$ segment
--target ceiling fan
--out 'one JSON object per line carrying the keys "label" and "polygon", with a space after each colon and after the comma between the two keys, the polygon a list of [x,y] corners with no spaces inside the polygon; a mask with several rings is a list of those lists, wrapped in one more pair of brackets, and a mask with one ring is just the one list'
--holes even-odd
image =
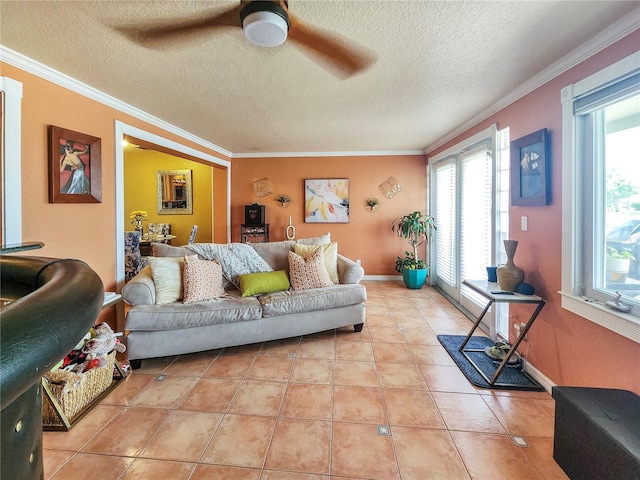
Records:
{"label": "ceiling fan", "polygon": [[343,37],[306,24],[290,13],[287,0],[241,0],[240,4],[224,11],[218,11],[207,16],[139,26],[116,28],[132,40],[145,46],[152,46],[167,42],[177,38],[197,34],[202,34],[222,28],[230,27],[235,28],[240,27],[249,41],[259,46],[274,47],[283,43],[288,39],[314,60],[340,78],[346,78],[364,71],[375,62],[376,56],[370,50]]}

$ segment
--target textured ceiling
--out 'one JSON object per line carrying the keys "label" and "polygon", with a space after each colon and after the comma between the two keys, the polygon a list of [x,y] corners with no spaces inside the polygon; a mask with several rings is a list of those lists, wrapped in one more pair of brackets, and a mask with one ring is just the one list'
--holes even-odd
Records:
{"label": "textured ceiling", "polygon": [[114,29],[161,19],[182,18],[228,8],[238,2],[218,1],[0,1],[0,44],[48,66],[236,154],[267,152],[421,151],[503,98],[531,78],[591,39],[596,34],[628,15],[640,18],[639,2],[565,1],[317,1],[289,0],[290,12],[307,23],[343,35],[376,53],[378,61],[364,73],[344,80],[336,78],[289,42],[271,49],[254,46],[244,39],[241,29],[225,29],[153,49],[139,46]]}

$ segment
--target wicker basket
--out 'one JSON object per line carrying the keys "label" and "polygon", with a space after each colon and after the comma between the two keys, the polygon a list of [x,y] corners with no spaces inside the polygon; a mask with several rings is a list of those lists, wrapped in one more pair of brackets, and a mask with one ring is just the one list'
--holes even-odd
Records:
{"label": "wicker basket", "polygon": [[65,421],[61,417],[61,413],[68,419],[70,420],[104,391],[111,386],[113,379],[114,366],[116,354],[115,349],[107,357],[107,364],[102,367],[97,367],[80,374],[63,370],[58,370],[50,372],[44,376],[44,380],[48,385],[61,409],[60,414],[46,394],[43,398],[42,407],[43,424],[58,424]]}

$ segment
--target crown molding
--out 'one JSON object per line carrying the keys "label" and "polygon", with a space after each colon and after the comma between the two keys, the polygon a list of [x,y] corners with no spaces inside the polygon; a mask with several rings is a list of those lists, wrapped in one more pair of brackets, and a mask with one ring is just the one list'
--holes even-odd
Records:
{"label": "crown molding", "polygon": [[0,46],[0,59],[4,62],[105,105],[178,136],[221,154],[229,158],[259,158],[312,157],[363,156],[388,156],[411,155],[424,155],[424,150],[378,151],[346,151],[324,152],[295,152],[233,153],[219,146],[205,140],[96,89],[30,58],[1,45]]}
{"label": "crown molding", "polygon": [[425,155],[442,146],[533,91],[636,30],[640,27],[640,21],[632,15],[628,15],[596,35],[589,41],[524,83],[510,94],[483,111],[423,150],[373,151],[295,152],[233,153],[149,114],[34,60],[0,45],[0,60],[110,107],[181,137],[230,158],[265,158],[370,156]]}
{"label": "crown molding", "polygon": [[457,137],[528,94],[601,51],[640,28],[640,22],[636,16],[628,15],[594,36],[590,40],[521,85],[509,95],[489,107],[434,143],[425,148],[424,153],[428,154]]}
{"label": "crown molding", "polygon": [[234,153],[231,158],[273,158],[296,157],[326,157],[365,156],[424,156],[425,152],[422,150],[401,150],[399,151],[348,151],[316,152],[269,152],[259,153],[255,152],[249,153]]}
{"label": "crown molding", "polygon": [[231,152],[143,111],[94,88],[77,80],[8,48],[0,45],[0,60],[34,75],[75,92],[97,102],[112,108],[192,142],[229,158],[233,155]]}

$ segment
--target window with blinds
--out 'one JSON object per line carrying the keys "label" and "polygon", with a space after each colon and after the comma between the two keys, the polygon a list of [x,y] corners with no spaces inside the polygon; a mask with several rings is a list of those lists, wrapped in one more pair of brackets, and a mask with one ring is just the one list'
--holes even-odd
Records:
{"label": "window with blinds", "polygon": [[456,166],[455,157],[436,163],[435,170],[436,196],[434,214],[437,224],[436,236],[435,267],[436,275],[439,283],[443,282],[450,287],[456,287],[456,239],[457,235],[456,214]]}
{"label": "window with blinds", "polygon": [[[493,155],[497,129],[494,125],[429,161],[430,171],[432,209],[438,228],[433,248],[435,285],[452,299],[474,315],[479,315],[487,301],[461,285],[463,279],[487,279],[486,267],[495,264],[498,253],[497,241],[501,236],[497,222],[499,206],[498,192],[500,184],[498,167]],[[492,324],[489,328],[494,331]]]}

